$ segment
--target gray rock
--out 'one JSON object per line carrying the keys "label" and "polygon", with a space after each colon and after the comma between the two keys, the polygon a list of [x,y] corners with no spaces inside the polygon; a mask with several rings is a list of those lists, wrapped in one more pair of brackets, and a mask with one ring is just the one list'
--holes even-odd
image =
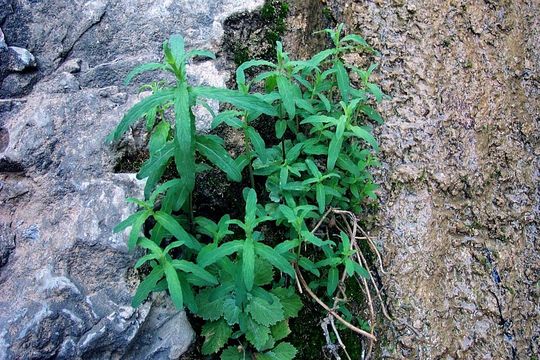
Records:
{"label": "gray rock", "polygon": [[3,51],[8,49],[7,45],[5,41],[4,32],[3,34],[1,27],[0,30],[0,51]]}
{"label": "gray rock", "polygon": [[36,67],[36,61],[34,56],[26,49],[19,47],[13,46],[9,46],[7,52],[8,50],[8,61],[7,66],[8,70],[13,71],[20,72]]}
{"label": "gray rock", "polygon": [[[179,30],[186,38],[188,48],[199,47],[217,50],[221,41],[223,20],[231,13],[261,5],[262,0],[238,2],[228,0],[193,2],[183,2],[142,0],[135,3],[115,0],[37,2],[29,0],[9,1],[4,11],[0,0],[0,15],[6,18],[1,23],[10,45],[31,49],[40,66],[32,72],[0,68],[0,97],[24,97],[20,99],[0,100],[0,221],[0,359],[58,358],[63,359],[177,359],[192,342],[194,334],[183,312],[177,312],[165,298],[150,299],[138,309],[131,308],[130,301],[141,277],[132,269],[137,257],[127,251],[125,234],[112,234],[112,228],[135,209],[124,201],[127,196],[142,196],[142,184],[135,180],[134,174],[116,174],[113,170],[125,151],[124,145],[110,146],[104,143],[105,138],[139,97],[137,88],[148,78],[142,77],[129,88],[123,87],[122,79],[132,67],[146,61],[159,59],[162,41]],[[190,65],[194,82],[223,85],[230,73],[218,62]],[[36,63],[27,53],[16,51],[29,67]],[[134,141],[132,134],[127,133],[125,142]],[[199,125],[208,128],[208,119]],[[8,51],[0,51],[1,60]]]}

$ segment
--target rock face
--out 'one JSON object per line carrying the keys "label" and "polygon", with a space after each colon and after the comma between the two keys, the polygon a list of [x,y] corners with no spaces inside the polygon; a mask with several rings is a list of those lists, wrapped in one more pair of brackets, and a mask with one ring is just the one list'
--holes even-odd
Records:
{"label": "rock face", "polygon": [[[538,1],[507,2],[459,1],[391,1],[355,2],[335,0],[326,3],[335,18],[346,23],[351,31],[361,34],[380,52],[378,75],[385,92],[391,96],[380,108],[387,123],[378,128],[384,165],[378,177],[382,186],[378,228],[378,238],[383,250],[388,272],[382,279],[390,309],[396,321],[388,326],[381,356],[411,359],[465,358],[470,359],[529,359],[539,355],[540,311],[538,306],[540,273],[540,137],[540,5]],[[365,59],[350,59],[359,64],[365,64]]]}
{"label": "rock face", "polygon": [[[201,47],[217,50],[221,41],[223,20],[233,12],[254,9],[261,1],[203,1],[193,2],[137,0],[54,1],[0,0],[0,57],[15,52],[22,63],[0,61],[0,359],[120,359],[175,359],[186,350],[194,336],[184,313],[175,311],[166,299],[156,298],[137,309],[130,307],[131,296],[139,281],[139,275],[131,270],[137,257],[127,251],[124,234],[112,235],[112,228],[134,210],[123,201],[128,196],[139,196],[143,190],[132,174],[116,174],[113,170],[125,151],[125,144],[116,149],[104,144],[104,139],[138,97],[136,85],[128,89],[121,86],[123,77],[133,65],[160,58],[161,42],[173,33],[184,34],[188,48]],[[224,84],[228,74],[217,61],[192,64],[191,69],[193,80],[218,85]]]}

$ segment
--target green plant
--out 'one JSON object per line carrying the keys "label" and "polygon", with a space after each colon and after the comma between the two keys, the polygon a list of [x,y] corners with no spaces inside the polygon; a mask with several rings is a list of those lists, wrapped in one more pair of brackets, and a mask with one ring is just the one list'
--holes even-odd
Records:
{"label": "green plant", "polygon": [[[375,198],[375,188],[369,168],[379,165],[374,154],[379,149],[368,121],[382,122],[380,115],[369,105],[372,100],[381,101],[383,94],[379,87],[369,81],[374,65],[365,70],[344,63],[342,56],[349,52],[372,49],[360,36],[352,34],[342,37],[343,24],[334,30],[325,30],[333,40],[334,47],[320,52],[308,60],[293,61],[277,42],[277,63],[260,60],[245,61],[236,71],[237,90],[190,86],[186,77],[186,62],[193,56],[213,57],[212,53],[199,50],[185,52],[182,36],[175,35],[163,45],[164,62],[141,65],[129,73],[127,83],[142,72],[158,70],[173,73],[175,83],[154,83],[148,88],[153,92],[129,110],[108,140],[117,141],[136,120],[145,117],[149,135],[148,148],[150,156],[136,176],[146,180],[144,199],[127,199],[141,208],[117,226],[115,232],[131,227],[128,242],[129,250],[139,246],[147,251],[137,262],[135,268],[146,267],[148,274],[139,286],[133,300],[133,306],[138,306],[153,292],[167,290],[178,309],[186,305],[192,313],[204,319],[202,353],[207,354],[217,353],[233,339],[239,345],[231,345],[221,352],[221,359],[293,359],[296,353],[295,347],[282,340],[290,333],[288,320],[297,315],[303,305],[293,285],[303,286],[311,294],[324,287],[326,299],[336,299],[343,290],[341,284],[346,277],[370,278],[366,263],[359,260],[356,240],[356,222],[327,226],[326,232],[317,231],[330,212],[346,220],[347,210],[361,212],[367,198]],[[245,211],[243,220],[230,218],[226,213],[217,222],[202,216],[195,216],[192,200],[196,173],[206,171],[213,166],[223,170],[232,181],[242,181],[242,172],[247,166],[251,188],[244,189]],[[233,160],[223,146],[223,139],[215,135],[196,134],[191,107],[198,103],[205,105],[205,99],[214,99],[231,104],[234,108],[215,115],[212,126],[227,125],[243,133],[245,152]],[[337,305],[337,299],[330,312],[350,328],[373,338],[373,326],[360,319],[355,320],[345,303]],[[255,124],[261,121],[274,122],[275,136],[263,139]],[[265,71],[248,80],[245,71],[255,67],[265,67]],[[170,163],[174,163],[176,171],[172,180],[164,181],[164,174]],[[355,73],[360,80],[360,87],[353,86],[348,73]],[[252,93],[253,84],[262,85],[266,93]],[[286,239],[275,239],[272,229],[286,233]],[[256,189],[261,180],[265,184],[258,203]],[[311,281],[306,283],[301,271],[306,271]],[[363,331],[351,324],[356,320]]]}

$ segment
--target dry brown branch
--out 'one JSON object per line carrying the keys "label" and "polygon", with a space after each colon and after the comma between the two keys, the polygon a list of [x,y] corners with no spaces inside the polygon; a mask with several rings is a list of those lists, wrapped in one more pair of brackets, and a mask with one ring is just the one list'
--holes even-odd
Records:
{"label": "dry brown branch", "polygon": [[363,330],[358,328],[347,321],[340,316],[333,310],[329,307],[319,298],[312,292],[302,275],[297,265],[295,266],[296,273],[305,291],[321,306],[343,324],[347,327],[353,331],[374,341],[378,341],[375,336]]}

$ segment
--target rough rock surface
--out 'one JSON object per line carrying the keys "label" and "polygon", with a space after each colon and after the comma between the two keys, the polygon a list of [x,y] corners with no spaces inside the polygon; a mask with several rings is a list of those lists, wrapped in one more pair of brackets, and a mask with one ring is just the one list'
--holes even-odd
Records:
{"label": "rough rock surface", "polygon": [[[536,1],[362,1],[327,1],[336,19],[346,23],[351,31],[361,34],[380,51],[378,75],[385,92],[391,96],[380,108],[387,123],[378,128],[384,165],[379,177],[382,186],[377,238],[383,248],[388,274],[382,278],[390,308],[395,320],[385,335],[381,356],[390,358],[449,359],[532,359],[540,353],[540,309],[538,305],[540,277],[540,3]],[[365,59],[351,58],[361,65]]]}
{"label": "rough rock surface", "polygon": [[[174,311],[167,300],[157,298],[136,309],[130,307],[131,296],[139,281],[139,275],[131,270],[136,257],[127,251],[124,234],[112,235],[112,227],[134,210],[124,202],[125,197],[141,195],[141,187],[132,174],[115,174],[113,170],[122,157],[125,145],[116,149],[104,144],[103,140],[137,98],[137,85],[127,88],[122,87],[122,80],[129,69],[142,62],[159,59],[162,41],[177,32],[185,35],[187,47],[202,47],[217,50],[221,41],[223,20],[235,11],[248,10],[260,5],[262,1],[123,1],[117,0],[67,1],[0,0],[0,24],[7,45],[26,49],[34,55],[37,68],[0,75],[0,359],[82,358],[87,359],[176,359],[189,345],[194,335],[183,312]],[[194,64],[191,68],[193,80],[221,85],[229,75],[220,70],[219,61]]]}

